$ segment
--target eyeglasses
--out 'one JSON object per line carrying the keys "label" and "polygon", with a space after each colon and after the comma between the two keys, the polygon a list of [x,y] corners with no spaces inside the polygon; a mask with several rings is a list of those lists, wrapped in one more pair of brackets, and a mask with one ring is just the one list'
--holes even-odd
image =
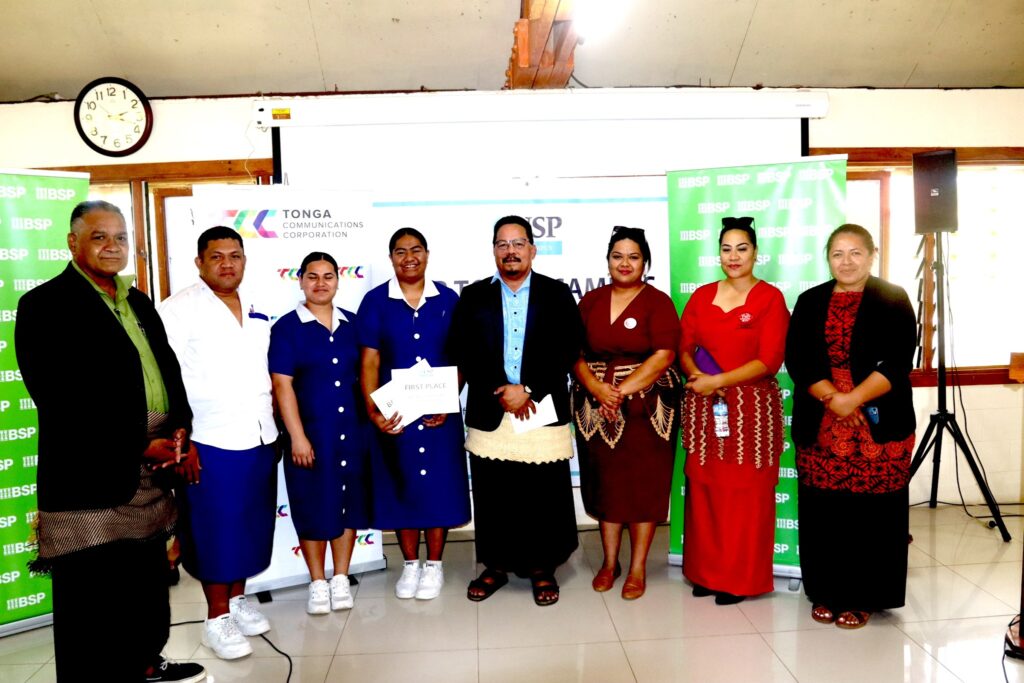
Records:
{"label": "eyeglasses", "polygon": [[729,229],[749,229],[753,227],[754,222],[754,218],[749,216],[742,217],[722,217],[722,223],[723,227]]}
{"label": "eyeglasses", "polygon": [[644,229],[619,225],[615,225],[617,226],[613,226],[613,235],[621,231],[635,231],[640,233],[644,233]]}
{"label": "eyeglasses", "polygon": [[503,240],[495,241],[493,244],[494,250],[498,252],[506,252],[510,249],[517,251],[522,251],[530,244],[528,240],[524,239],[516,239],[509,241]]}

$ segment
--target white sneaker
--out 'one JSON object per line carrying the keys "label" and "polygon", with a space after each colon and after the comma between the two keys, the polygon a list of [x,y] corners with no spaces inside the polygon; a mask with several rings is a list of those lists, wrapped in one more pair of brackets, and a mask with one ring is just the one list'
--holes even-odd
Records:
{"label": "white sneaker", "polygon": [[230,599],[229,604],[230,613],[234,618],[241,633],[246,636],[255,636],[269,631],[271,627],[266,617],[252,604],[248,602],[246,596],[240,595]]}
{"label": "white sneaker", "polygon": [[423,567],[417,589],[415,594],[415,598],[421,600],[427,600],[436,598],[440,594],[444,581],[444,577],[443,568],[441,562],[433,563],[428,561]]}
{"label": "white sneaker", "polygon": [[335,575],[330,582],[330,601],[331,609],[337,611],[337,610],[352,609],[354,602],[350,587],[350,582],[347,575]]}
{"label": "white sneaker", "polygon": [[395,593],[398,598],[403,599],[409,599],[416,596],[420,578],[421,571],[421,567],[418,560],[404,562],[402,574],[395,587]]}
{"label": "white sneaker", "polygon": [[229,613],[205,621],[201,640],[202,644],[213,651],[219,658],[229,660],[243,657],[252,654],[253,649],[239,629],[234,617]]}
{"label": "white sneaker", "polygon": [[331,608],[331,593],[329,585],[326,580],[313,580],[309,585],[307,607],[307,613],[312,614],[326,614],[330,612]]}

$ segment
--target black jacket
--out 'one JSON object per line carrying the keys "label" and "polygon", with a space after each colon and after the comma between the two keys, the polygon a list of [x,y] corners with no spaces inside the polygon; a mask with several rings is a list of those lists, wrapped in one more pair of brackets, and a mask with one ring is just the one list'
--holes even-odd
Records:
{"label": "black jacket", "polygon": [[[20,300],[15,331],[15,351],[24,382],[37,407],[39,425],[37,487],[38,509],[49,511],[110,508],[128,502],[138,489],[140,467],[147,444],[147,406],[142,367],[138,352],[122,326],[89,282],[70,265],[58,276],[26,293]],[[170,431],[182,427],[191,431],[191,414],[176,357],[168,344],[164,327],[150,299],[136,288],[129,289],[128,302],[142,326],[160,368],[169,399]]]}
{"label": "black jacket", "polygon": [[[916,421],[909,376],[916,347],[916,319],[907,294],[902,288],[872,276],[867,282],[851,335],[850,350],[850,367],[854,385],[859,384],[875,371],[885,376],[892,386],[890,391],[868,403],[878,408],[878,424],[869,424],[873,438],[878,442],[902,440],[915,431]],[[824,412],[824,405],[808,393],[808,387],[824,379],[831,379],[831,368],[825,340],[825,323],[835,280],[831,280],[806,291],[799,296],[790,321],[786,346],[786,367],[794,383],[792,438],[796,445],[805,446],[815,442]]]}
{"label": "black jacket", "polygon": [[[466,426],[492,432],[500,425],[504,411],[494,389],[508,383],[503,356],[504,331],[500,282],[488,278],[469,285],[462,292],[454,313],[448,341],[449,354],[460,370],[468,386]],[[533,271],[531,282],[520,382],[530,387],[535,403],[552,394],[560,425],[569,422],[568,375],[579,358],[583,340],[583,327],[575,299],[565,284]]]}

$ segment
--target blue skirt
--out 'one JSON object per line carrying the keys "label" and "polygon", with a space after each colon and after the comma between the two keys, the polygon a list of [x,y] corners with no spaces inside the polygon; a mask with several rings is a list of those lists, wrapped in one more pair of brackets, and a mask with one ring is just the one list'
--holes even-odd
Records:
{"label": "blue skirt", "polygon": [[276,472],[275,453],[271,446],[265,445],[242,451],[225,450],[195,442],[201,462],[200,483],[180,488],[177,498],[180,508],[178,534],[181,541],[183,565],[191,575],[203,582],[224,584],[242,580],[260,573],[271,564],[276,508]]}

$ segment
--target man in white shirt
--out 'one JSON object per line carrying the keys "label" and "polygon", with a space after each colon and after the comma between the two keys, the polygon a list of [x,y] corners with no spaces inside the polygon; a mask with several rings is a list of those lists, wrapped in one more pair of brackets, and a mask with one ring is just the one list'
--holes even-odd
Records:
{"label": "man in white shirt", "polygon": [[199,236],[196,263],[201,281],[169,297],[159,308],[169,339],[182,367],[182,376],[194,418],[192,439],[198,449],[203,467],[199,483],[186,488],[180,494],[183,562],[187,570],[202,582],[209,610],[201,641],[221,658],[233,659],[251,654],[252,649],[245,637],[269,631],[269,621],[244,597],[245,580],[267,568],[271,561],[276,495],[276,466],[273,445],[279,435],[274,421],[267,358],[270,330],[270,319],[238,291],[246,268],[242,237],[231,228],[216,225]]}

